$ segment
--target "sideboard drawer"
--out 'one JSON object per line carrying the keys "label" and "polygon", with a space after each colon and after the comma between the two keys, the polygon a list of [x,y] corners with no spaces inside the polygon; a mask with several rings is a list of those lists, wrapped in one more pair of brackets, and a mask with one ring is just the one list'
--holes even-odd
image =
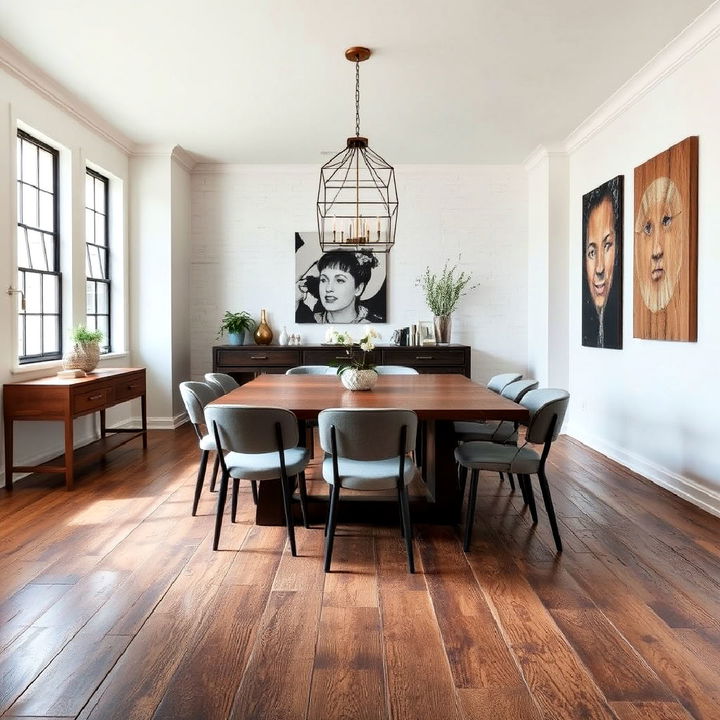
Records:
{"label": "sideboard drawer", "polygon": [[[350,357],[342,346],[336,348],[320,349],[308,349],[303,351],[303,364],[308,365],[327,365],[331,362],[348,362]],[[367,356],[368,362],[375,364],[380,363],[379,353],[372,351]],[[358,348],[354,348],[354,357],[362,358],[362,351]]]}
{"label": "sideboard drawer", "polygon": [[73,414],[88,412],[105,407],[112,403],[113,391],[112,387],[102,387],[91,390],[77,393],[73,395]]}
{"label": "sideboard drawer", "polygon": [[272,366],[296,366],[301,364],[301,351],[292,349],[274,350],[263,350],[261,346],[247,350],[224,350],[218,354],[217,359],[218,368],[247,367],[261,367],[265,365]]}
{"label": "sideboard drawer", "polygon": [[391,364],[415,366],[428,366],[433,365],[442,366],[453,365],[462,366],[465,362],[465,352],[461,349],[454,350],[446,349],[439,351],[432,346],[427,348],[419,347],[396,349],[383,349],[383,359],[386,364]]}
{"label": "sideboard drawer", "polygon": [[119,403],[138,397],[145,393],[146,384],[145,379],[145,373],[138,373],[128,376],[117,381],[114,387],[114,402]]}

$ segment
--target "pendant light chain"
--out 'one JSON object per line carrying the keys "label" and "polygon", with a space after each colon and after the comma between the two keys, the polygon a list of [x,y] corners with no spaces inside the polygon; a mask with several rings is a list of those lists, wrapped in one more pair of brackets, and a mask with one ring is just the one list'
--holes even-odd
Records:
{"label": "pendant light chain", "polygon": [[360,64],[359,59],[356,59],[356,89],[355,93],[356,111],[356,137],[359,137],[360,133],[360,116],[359,112],[360,94],[360,73],[359,68]]}

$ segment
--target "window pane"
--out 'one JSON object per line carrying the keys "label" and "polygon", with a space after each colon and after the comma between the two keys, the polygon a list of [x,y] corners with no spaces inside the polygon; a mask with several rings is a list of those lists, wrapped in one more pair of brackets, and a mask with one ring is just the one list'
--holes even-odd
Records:
{"label": "window pane", "polygon": [[86,173],[85,180],[85,189],[86,195],[85,202],[86,208],[92,209],[95,207],[94,202],[94,178]]}
{"label": "window pane", "polygon": [[42,238],[42,234],[34,230],[28,230],[27,232],[30,251],[30,266],[34,269],[47,270],[49,269],[46,262],[46,256],[44,244]]}
{"label": "window pane", "polygon": [[103,338],[101,344],[106,348],[108,344],[109,333],[108,335],[108,316],[98,316],[97,321],[96,327],[101,330],[103,334]]}
{"label": "window pane", "polygon": [[90,266],[90,270],[88,276],[92,278],[98,278],[102,277],[98,252],[98,248],[94,246],[88,246],[88,250]]}
{"label": "window pane", "polygon": [[26,229],[18,225],[17,232],[17,259],[18,267],[29,267],[29,258],[27,248]]}
{"label": "window pane", "polygon": [[40,202],[39,207],[39,227],[44,230],[51,232],[54,230],[54,199],[51,194],[44,192],[39,192],[39,198]]}
{"label": "window pane", "polygon": [[52,315],[43,317],[43,353],[59,352],[60,348],[59,344],[58,327],[58,322],[57,317]]}
{"label": "window pane", "polygon": [[49,313],[59,313],[59,281],[57,276],[53,275],[43,275],[43,294],[44,312]]}
{"label": "window pane", "polygon": [[25,287],[26,309],[27,313],[42,313],[41,275],[33,272],[29,272],[25,274]]}
{"label": "window pane", "polygon": [[21,155],[22,151],[22,141],[19,137],[17,140],[16,172],[17,178],[20,179],[22,171],[22,159]]}
{"label": "window pane", "polygon": [[38,185],[38,147],[24,140],[23,139],[22,162],[22,175],[21,177],[23,181],[34,185]]}
{"label": "window pane", "polygon": [[26,320],[27,336],[27,342],[26,351],[28,355],[37,355],[42,353],[42,318],[39,316],[27,316]]}
{"label": "window pane", "polygon": [[87,317],[86,322],[86,326],[89,330],[93,330],[96,329],[96,315],[92,315]]}
{"label": "window pane", "polygon": [[96,313],[96,285],[98,284],[92,281],[88,281],[86,284],[86,314],[92,314]]}
{"label": "window pane", "polygon": [[54,254],[55,246],[55,241],[53,235],[48,234],[44,234],[43,237],[47,261],[49,270],[57,271],[55,253]]}
{"label": "window pane", "polygon": [[100,214],[95,214],[95,243],[99,245],[106,245],[105,230],[105,216]]}
{"label": "window pane", "polygon": [[25,354],[24,347],[24,315],[18,315],[18,355],[21,356]]}
{"label": "window pane", "polygon": [[22,215],[21,222],[32,227],[37,227],[38,221],[38,212],[37,189],[27,185],[22,185]]}
{"label": "window pane", "polygon": [[85,242],[94,242],[94,214],[92,210],[85,209]]}
{"label": "window pane", "polygon": [[105,183],[97,178],[95,180],[95,209],[101,213],[105,213]]}
{"label": "window pane", "polygon": [[39,151],[39,183],[41,189],[50,192],[54,192],[53,161],[53,157],[52,154],[45,150],[41,149]]}
{"label": "window pane", "polygon": [[109,286],[105,283],[96,283],[97,305],[97,313],[107,314],[109,311],[108,294]]}

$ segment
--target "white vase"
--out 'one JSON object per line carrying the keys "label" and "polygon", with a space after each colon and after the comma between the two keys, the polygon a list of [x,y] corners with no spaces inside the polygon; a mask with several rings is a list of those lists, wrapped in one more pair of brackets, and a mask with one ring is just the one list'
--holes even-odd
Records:
{"label": "white vase", "polygon": [[340,377],[343,384],[346,388],[353,391],[362,390],[371,390],[377,382],[378,374],[374,369],[364,369],[350,368],[342,372]]}
{"label": "white vase", "polygon": [[284,325],[278,339],[279,345],[284,346],[288,345],[289,337],[285,326]]}

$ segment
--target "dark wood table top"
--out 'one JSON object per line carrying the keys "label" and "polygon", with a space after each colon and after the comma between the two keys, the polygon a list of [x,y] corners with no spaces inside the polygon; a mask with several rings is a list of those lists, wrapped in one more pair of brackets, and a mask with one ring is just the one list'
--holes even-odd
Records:
{"label": "dark wood table top", "polygon": [[527,421],[529,415],[527,409],[458,374],[381,375],[372,391],[350,391],[344,388],[339,378],[333,375],[281,375],[265,374],[258,377],[216,400],[212,404],[229,404],[282,407],[291,410],[301,419],[315,419],[320,411],[327,408],[401,408],[414,410],[422,420],[452,420],[475,419]]}

